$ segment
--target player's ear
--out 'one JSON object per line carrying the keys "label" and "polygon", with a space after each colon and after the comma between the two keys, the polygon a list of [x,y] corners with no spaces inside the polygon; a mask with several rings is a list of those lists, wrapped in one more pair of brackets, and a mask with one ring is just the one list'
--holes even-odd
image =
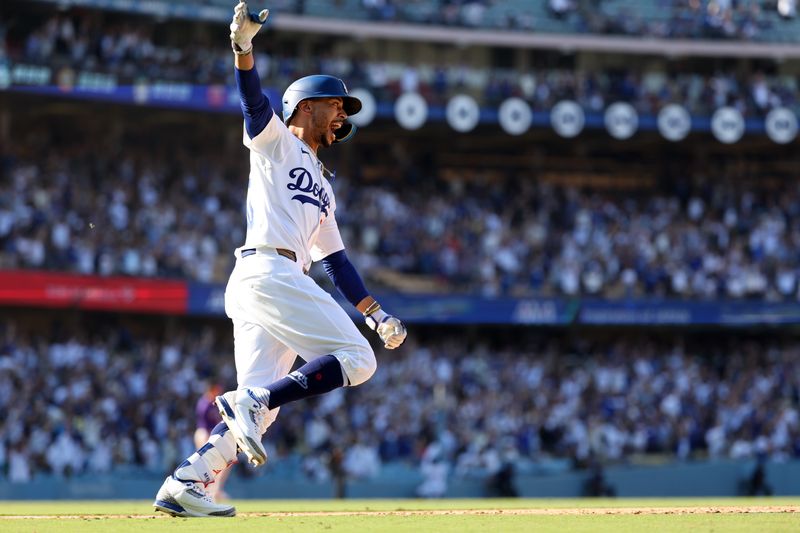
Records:
{"label": "player's ear", "polygon": [[299,111],[305,113],[312,114],[311,113],[313,109],[313,105],[311,100],[304,100],[299,103],[297,107]]}

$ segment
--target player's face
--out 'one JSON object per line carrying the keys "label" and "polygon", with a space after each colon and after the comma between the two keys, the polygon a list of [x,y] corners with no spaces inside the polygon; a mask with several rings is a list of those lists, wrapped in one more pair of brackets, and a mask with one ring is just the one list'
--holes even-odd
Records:
{"label": "player's face", "polygon": [[320,145],[326,147],[330,147],[335,140],[335,131],[341,127],[348,116],[343,109],[343,99],[338,98],[322,98],[313,101],[312,112],[312,126],[314,135],[318,140]]}

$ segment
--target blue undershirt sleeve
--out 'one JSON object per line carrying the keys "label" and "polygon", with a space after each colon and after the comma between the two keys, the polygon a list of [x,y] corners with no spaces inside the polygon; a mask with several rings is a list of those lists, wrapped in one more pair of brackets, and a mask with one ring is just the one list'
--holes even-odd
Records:
{"label": "blue undershirt sleeve", "polygon": [[363,300],[369,294],[360,276],[352,264],[347,257],[344,249],[326,256],[322,261],[323,266],[327,274],[340,293],[354,306]]}
{"label": "blue undershirt sleeve", "polygon": [[260,79],[255,67],[249,70],[240,70],[235,67],[235,76],[240,95],[242,112],[244,117],[246,131],[251,139],[257,136],[266,126],[274,114],[267,97],[261,90]]}

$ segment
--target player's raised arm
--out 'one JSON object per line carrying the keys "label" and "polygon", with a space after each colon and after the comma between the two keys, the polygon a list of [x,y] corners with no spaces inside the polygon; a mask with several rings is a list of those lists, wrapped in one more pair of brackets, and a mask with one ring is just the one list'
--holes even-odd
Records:
{"label": "player's raised arm", "polygon": [[246,2],[242,1],[235,7],[233,18],[230,27],[230,37],[233,51],[235,55],[235,74],[241,100],[241,106],[245,120],[245,126],[249,137],[253,138],[261,132],[269,121],[273,114],[269,101],[262,91],[252,52],[252,39],[259,31],[269,15],[269,11],[265,9],[257,14],[250,13]]}

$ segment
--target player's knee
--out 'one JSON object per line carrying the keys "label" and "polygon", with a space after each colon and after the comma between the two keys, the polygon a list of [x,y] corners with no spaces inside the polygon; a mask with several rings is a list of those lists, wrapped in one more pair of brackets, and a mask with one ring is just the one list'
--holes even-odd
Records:
{"label": "player's knee", "polygon": [[349,386],[357,386],[367,381],[375,373],[377,366],[376,362],[373,358],[371,362],[361,366],[348,373]]}
{"label": "player's knee", "polygon": [[377,368],[377,362],[373,352],[370,350],[370,357],[365,359],[362,365],[358,370],[355,380],[351,379],[349,385],[353,386],[361,384],[365,382],[373,376]]}
{"label": "player's knee", "polygon": [[343,371],[347,378],[349,386],[357,386],[367,381],[375,372],[377,368],[377,362],[373,351],[369,345],[365,342],[364,346],[360,346],[356,349],[352,350],[347,353],[338,354],[334,354],[337,358],[342,366]]}

